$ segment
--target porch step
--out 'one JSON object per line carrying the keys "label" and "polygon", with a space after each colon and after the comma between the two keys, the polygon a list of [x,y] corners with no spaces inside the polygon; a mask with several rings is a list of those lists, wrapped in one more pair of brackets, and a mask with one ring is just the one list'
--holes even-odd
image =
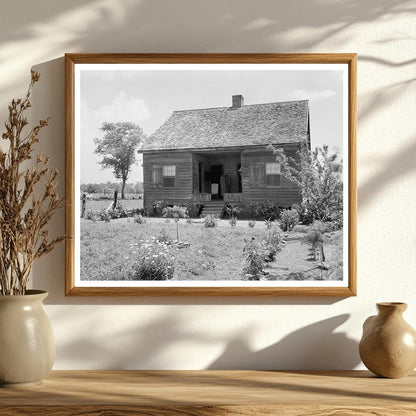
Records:
{"label": "porch step", "polygon": [[224,204],[224,202],[220,200],[221,201],[211,201],[204,203],[204,207],[201,213],[201,217],[205,217],[208,215],[213,215],[217,217],[221,216]]}

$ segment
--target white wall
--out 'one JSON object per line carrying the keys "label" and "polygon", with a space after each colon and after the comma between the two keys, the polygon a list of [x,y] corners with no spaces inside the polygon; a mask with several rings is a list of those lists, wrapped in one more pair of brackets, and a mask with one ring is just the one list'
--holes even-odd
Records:
{"label": "white wall", "polygon": [[[367,316],[374,313],[376,301],[408,301],[407,321],[416,327],[416,196],[415,14],[414,2],[394,0],[323,0],[296,1],[274,0],[195,0],[69,0],[62,2],[51,0],[36,1],[14,0],[0,4],[0,120],[5,120],[8,100],[24,94],[31,66],[42,73],[42,80],[37,85],[33,101],[33,119],[51,116],[52,124],[42,135],[41,151],[52,156],[55,165],[64,172],[64,74],[63,53],[68,52],[358,52],[358,65],[358,297],[346,299],[258,298],[226,299],[64,298],[64,251],[61,247],[35,264],[33,286],[51,291],[45,306],[55,330],[57,346],[56,369],[204,369],[209,368],[348,369],[361,367],[357,349],[362,323]],[[61,234],[64,229],[64,217],[61,211],[52,227]]]}

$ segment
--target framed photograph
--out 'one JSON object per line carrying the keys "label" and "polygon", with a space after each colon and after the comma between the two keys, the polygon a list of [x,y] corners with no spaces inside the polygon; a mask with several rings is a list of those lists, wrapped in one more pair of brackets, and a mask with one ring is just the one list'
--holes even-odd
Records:
{"label": "framed photograph", "polygon": [[66,231],[70,238],[66,244],[66,295],[95,296],[356,296],[356,54],[66,54]]}

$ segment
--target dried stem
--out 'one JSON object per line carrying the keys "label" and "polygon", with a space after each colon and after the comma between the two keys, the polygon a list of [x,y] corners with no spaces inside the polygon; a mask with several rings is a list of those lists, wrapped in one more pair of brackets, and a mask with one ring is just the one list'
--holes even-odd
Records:
{"label": "dried stem", "polygon": [[32,128],[25,137],[22,133],[28,122],[24,112],[31,107],[30,99],[33,86],[41,78],[38,72],[32,71],[30,84],[25,99],[12,100],[9,106],[9,116],[5,126],[6,131],[2,135],[2,139],[8,141],[8,151],[0,151],[0,295],[24,295],[29,282],[30,272],[34,261],[53,250],[56,244],[64,240],[64,236],[50,239],[50,233],[46,228],[56,209],[62,205],[63,201],[56,192],[56,179],[59,171],[52,172],[48,166],[49,158],[44,159],[38,155],[31,168],[23,170],[22,165],[32,159],[33,146],[39,141],[38,136],[40,131],[49,124],[49,119],[39,121],[39,124]]}

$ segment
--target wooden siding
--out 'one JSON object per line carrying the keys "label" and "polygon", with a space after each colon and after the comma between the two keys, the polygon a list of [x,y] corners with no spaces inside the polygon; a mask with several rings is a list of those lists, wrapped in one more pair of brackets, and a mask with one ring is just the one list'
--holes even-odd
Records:
{"label": "wooden siding", "polygon": [[225,193],[224,196],[224,202],[235,203],[239,203],[243,202],[243,194],[241,193]]}
{"label": "wooden siding", "polygon": [[[186,204],[192,201],[195,194],[209,193],[209,183],[205,175],[212,165],[222,165],[224,174],[229,176],[230,180],[229,194],[238,194],[238,167],[241,162],[242,188],[242,202],[247,204],[261,202],[268,200],[280,207],[288,207],[295,203],[301,203],[301,193],[299,188],[281,175],[279,186],[266,186],[265,164],[276,160],[272,152],[266,149],[247,149],[240,152],[223,152],[204,154],[177,151],[144,153],[143,158],[144,186],[144,202],[145,206],[152,204],[159,199],[175,204]],[[152,172],[154,164],[161,167],[167,165],[176,165],[175,187],[154,186],[152,182]],[[294,157],[298,149],[298,145],[289,145],[284,147],[287,156]],[[203,164],[201,169],[202,177],[202,189],[199,189],[199,163]]]}
{"label": "wooden siding", "polygon": [[211,194],[209,193],[194,193],[193,196],[193,201],[196,202],[207,202],[211,201]]}
{"label": "wooden siding", "polygon": [[[243,201],[248,204],[262,202],[268,200],[280,207],[288,207],[295,203],[299,204],[301,201],[301,190],[282,175],[280,176],[280,186],[270,186],[266,185],[265,168],[265,163],[277,162],[272,152],[273,151],[265,150],[244,150],[242,153],[242,175]],[[291,145],[285,148],[286,155],[290,157],[294,157],[299,147]]]}
{"label": "wooden siding", "polygon": [[[152,205],[154,201],[161,200],[167,201],[173,204],[186,204],[192,200],[192,154],[189,152],[164,152],[144,153],[143,158],[144,206]],[[160,185],[155,187],[152,180],[153,165],[161,166],[166,165],[176,165],[175,187],[164,187]]]}

